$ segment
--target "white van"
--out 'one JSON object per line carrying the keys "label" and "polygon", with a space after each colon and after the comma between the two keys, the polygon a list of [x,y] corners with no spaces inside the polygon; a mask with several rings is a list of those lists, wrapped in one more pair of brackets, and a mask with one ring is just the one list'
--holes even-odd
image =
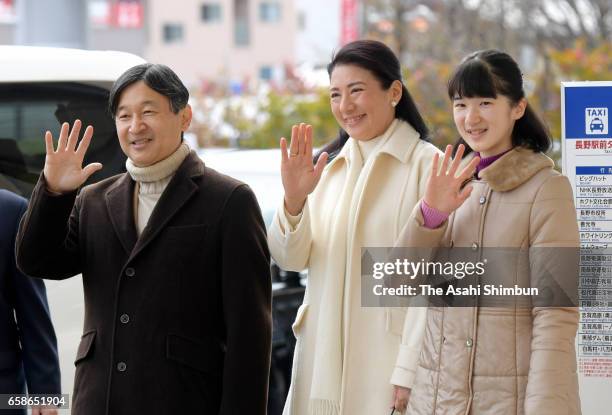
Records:
{"label": "white van", "polygon": [[[44,133],[50,129],[57,138],[61,122],[72,122],[77,118],[95,127],[95,133],[84,163],[98,161],[103,163],[104,168],[92,176],[89,181],[97,181],[125,170],[125,157],[119,146],[114,122],[107,110],[108,93],[114,82],[123,72],[131,67],[146,62],[141,58],[131,54],[119,52],[87,51],[73,49],[19,46],[0,46],[0,187],[28,197],[32,190],[44,165],[45,154]],[[58,342],[63,393],[72,393],[74,373],[74,359],[82,330],[83,320],[83,302],[82,283],[80,278],[71,278],[63,281],[46,281],[49,304]],[[61,414],[69,414],[68,410],[62,410]]]}
{"label": "white van", "polygon": [[103,163],[104,168],[88,180],[94,182],[124,170],[125,157],[119,147],[113,120],[107,110],[108,95],[113,82],[128,68],[146,62],[142,58],[129,53],[109,51],[91,51],[63,48],[16,46],[0,46],[0,129],[0,187],[28,197],[43,167],[45,155],[44,134],[46,130],[51,130],[56,138],[61,124],[66,121],[71,123],[79,117],[85,125],[90,124],[95,128],[94,138],[84,162],[97,161]]}

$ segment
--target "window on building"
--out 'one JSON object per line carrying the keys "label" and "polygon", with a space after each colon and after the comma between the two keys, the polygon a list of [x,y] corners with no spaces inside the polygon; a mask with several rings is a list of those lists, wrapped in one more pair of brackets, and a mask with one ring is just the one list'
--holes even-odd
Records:
{"label": "window on building", "polygon": [[184,33],[183,29],[183,25],[179,24],[163,24],[163,39],[165,43],[174,43],[181,42],[183,39]]}
{"label": "window on building", "polygon": [[220,22],[222,20],[221,13],[221,5],[217,3],[206,3],[201,6],[201,20],[206,23]]}
{"label": "window on building", "polygon": [[248,46],[250,42],[249,8],[248,0],[234,0],[234,42],[236,46]]}
{"label": "window on building", "polygon": [[275,1],[264,1],[259,4],[259,13],[260,21],[265,22],[271,23],[273,22],[277,22],[281,20],[281,6],[279,2]]}
{"label": "window on building", "polygon": [[271,66],[261,66],[259,70],[259,78],[262,80],[266,81],[270,81],[272,78],[273,74],[273,70]]}

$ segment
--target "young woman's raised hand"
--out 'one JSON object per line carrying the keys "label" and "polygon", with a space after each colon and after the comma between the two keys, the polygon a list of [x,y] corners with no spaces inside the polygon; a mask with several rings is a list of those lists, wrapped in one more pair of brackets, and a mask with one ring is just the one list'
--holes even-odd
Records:
{"label": "young woman's raised hand", "polygon": [[296,215],[300,213],[305,203],[307,197],[315,188],[318,183],[328,158],[328,153],[322,153],[318,159],[316,165],[313,164],[312,129],[311,125],[302,124],[292,126],[291,139],[289,147],[285,138],[281,138],[280,143],[282,157],[281,166],[281,173],[285,194],[284,199],[285,207],[290,215]]}
{"label": "young woman's raised hand", "polygon": [[432,168],[425,192],[424,200],[427,205],[440,211],[449,214],[461,206],[471,193],[472,187],[470,184],[462,188],[463,184],[472,177],[480,159],[478,157],[474,157],[467,166],[465,166],[457,176],[457,172],[465,149],[464,145],[460,144],[454,158],[452,158],[452,146],[448,145],[445,151],[441,166],[439,166],[439,153],[435,154],[433,159]]}
{"label": "young woman's raised hand", "polygon": [[69,123],[63,123],[61,129],[56,150],[54,150],[53,140],[51,132],[47,131],[45,135],[46,151],[46,156],[44,168],[44,176],[46,181],[47,189],[53,192],[60,193],[69,192],[75,190],[80,186],[95,172],[102,168],[102,163],[92,163],[82,168],[85,153],[86,153],[93,135],[93,127],[89,125],[86,129],[81,140],[77,148],[78,139],[81,127],[81,121],[77,119],[74,123],[71,131],[69,131]]}

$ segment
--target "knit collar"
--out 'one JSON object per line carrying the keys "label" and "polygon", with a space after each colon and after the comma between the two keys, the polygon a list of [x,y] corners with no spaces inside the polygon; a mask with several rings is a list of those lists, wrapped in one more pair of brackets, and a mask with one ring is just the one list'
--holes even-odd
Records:
{"label": "knit collar", "polygon": [[383,135],[373,138],[369,140],[354,140],[355,146],[359,151],[364,162],[365,163],[370,155],[373,154],[378,147],[383,141],[385,136]]}
{"label": "knit collar", "polygon": [[182,143],[175,152],[166,158],[152,165],[144,167],[139,167],[134,164],[130,158],[126,159],[126,169],[134,181],[146,183],[155,182],[165,179],[174,174],[191,150],[186,143]]}
{"label": "knit collar", "polygon": [[[383,134],[373,139],[379,141],[374,152],[373,156],[383,153],[389,154],[403,163],[407,163],[409,158],[419,141],[419,133],[407,122],[400,119],[395,119]],[[329,163],[328,169],[340,159],[347,161],[350,157],[349,145],[353,139],[349,137],[349,141],[344,146],[336,158]],[[390,139],[397,136],[397,139]]]}
{"label": "knit collar", "polygon": [[[542,169],[554,167],[554,162],[548,157],[542,153],[538,152],[522,147],[516,147],[504,154],[492,164],[480,171],[479,175],[482,180],[487,182],[494,191],[508,191],[514,189],[527,181]],[[475,155],[471,153],[463,162],[468,163]]]}

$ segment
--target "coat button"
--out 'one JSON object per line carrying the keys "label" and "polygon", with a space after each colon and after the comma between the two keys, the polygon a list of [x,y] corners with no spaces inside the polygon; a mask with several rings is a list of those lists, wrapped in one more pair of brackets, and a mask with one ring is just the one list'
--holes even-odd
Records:
{"label": "coat button", "polygon": [[130,320],[129,315],[125,314],[122,314],[120,317],[120,322],[124,324],[127,324],[129,321]]}
{"label": "coat button", "polygon": [[119,372],[123,372],[126,371],[127,367],[126,363],[124,362],[119,362],[117,365],[117,369]]}
{"label": "coat button", "polygon": [[135,269],[131,267],[130,267],[125,270],[125,275],[129,277],[131,277],[135,275]]}
{"label": "coat button", "polygon": [[485,203],[486,202],[486,198],[485,196],[481,196],[479,200],[479,202],[481,205]]}
{"label": "coat button", "polygon": [[478,249],[479,245],[475,242],[474,242],[471,247],[472,250],[475,251]]}
{"label": "coat button", "polygon": [[468,347],[468,348],[473,346],[473,342],[472,338],[468,338],[466,341],[466,347]]}

